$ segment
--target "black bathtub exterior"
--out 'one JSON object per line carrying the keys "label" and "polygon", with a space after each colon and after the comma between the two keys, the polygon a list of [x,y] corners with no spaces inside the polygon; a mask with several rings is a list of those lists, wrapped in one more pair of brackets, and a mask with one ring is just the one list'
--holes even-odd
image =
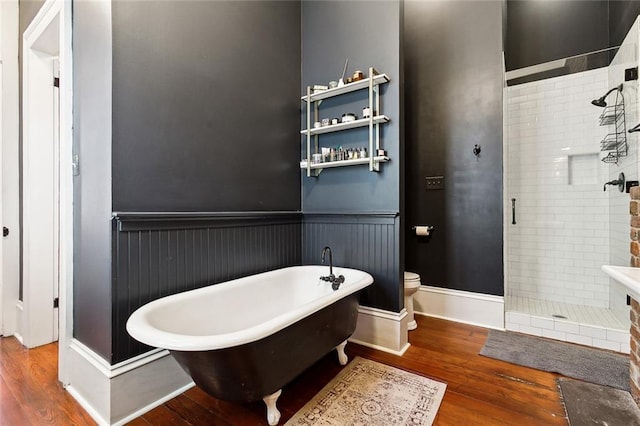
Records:
{"label": "black bathtub exterior", "polygon": [[360,292],[351,294],[283,329],[263,339],[239,346],[209,351],[170,351],[177,361],[198,386],[210,395],[223,400],[234,401],[256,401],[276,392],[338,345],[348,339],[354,332],[357,320]]}

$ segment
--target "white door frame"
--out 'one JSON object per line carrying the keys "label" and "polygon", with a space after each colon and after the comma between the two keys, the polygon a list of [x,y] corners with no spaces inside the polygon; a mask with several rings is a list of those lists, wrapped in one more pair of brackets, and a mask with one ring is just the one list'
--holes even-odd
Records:
{"label": "white door frame", "polygon": [[[73,257],[73,197],[72,164],[73,123],[72,108],[73,102],[71,0],[47,0],[25,31],[23,37],[23,254],[23,310],[19,325],[24,344],[30,348],[53,340],[53,298],[54,290],[51,284],[51,275],[55,273],[57,262],[59,282],[59,378],[64,383],[67,376],[65,365],[67,351],[72,335]],[[53,61],[56,57],[59,61],[60,76],[59,131],[59,159],[60,181],[59,204],[59,223],[55,224],[55,214],[36,214],[44,207],[52,210],[55,203],[53,183],[43,179],[42,170],[48,168],[54,173],[55,167],[46,161],[46,156],[54,157],[53,130]],[[54,236],[58,225],[59,245]]]}
{"label": "white door frame", "polygon": [[[0,42],[0,165],[2,165],[2,149],[3,143],[6,139],[3,134],[4,124],[5,118],[2,111],[10,106],[8,105],[4,105],[4,87],[5,83],[3,77],[3,60],[5,56],[4,51],[5,51],[4,46]],[[4,280],[2,271],[3,259],[3,244],[0,236],[0,336],[4,335],[4,311],[3,307],[4,295]],[[0,40],[4,40],[5,13],[0,4]],[[2,195],[0,192],[0,224],[3,224],[2,217]],[[2,174],[0,171],[0,188],[2,188]]]}
{"label": "white door frame", "polygon": [[0,259],[2,265],[0,273],[0,335],[12,335],[16,332],[17,322],[17,311],[16,302],[18,298],[19,286],[19,176],[18,168],[19,110],[18,40],[19,36],[18,23],[18,0],[13,0],[0,1],[0,56],[2,70],[0,80],[0,147],[1,169],[0,178],[2,194],[1,224],[11,229],[7,238],[0,237],[2,252]]}

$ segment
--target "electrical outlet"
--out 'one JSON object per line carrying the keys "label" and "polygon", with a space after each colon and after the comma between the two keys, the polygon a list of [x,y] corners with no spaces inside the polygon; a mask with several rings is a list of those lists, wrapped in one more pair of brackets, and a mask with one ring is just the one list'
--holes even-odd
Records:
{"label": "electrical outlet", "polygon": [[426,184],[425,189],[428,190],[443,190],[444,188],[444,176],[431,176],[425,178],[425,182]]}

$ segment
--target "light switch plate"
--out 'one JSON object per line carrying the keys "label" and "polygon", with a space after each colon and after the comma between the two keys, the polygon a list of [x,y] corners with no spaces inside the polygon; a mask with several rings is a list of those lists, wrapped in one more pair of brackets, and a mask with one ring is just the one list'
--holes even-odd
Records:
{"label": "light switch plate", "polygon": [[428,190],[440,190],[444,189],[444,176],[430,176],[425,178],[425,182],[426,184],[425,189]]}

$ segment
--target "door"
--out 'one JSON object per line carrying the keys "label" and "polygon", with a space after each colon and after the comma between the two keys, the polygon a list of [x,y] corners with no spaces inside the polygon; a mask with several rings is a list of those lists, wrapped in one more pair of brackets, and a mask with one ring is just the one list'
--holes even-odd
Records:
{"label": "door", "polygon": [[60,246],[59,232],[60,202],[59,166],[60,118],[59,89],[54,84],[58,67],[59,45],[58,37],[59,19],[54,17],[46,28],[31,37],[27,36],[29,29],[25,33],[23,76],[23,180],[23,265],[23,308],[20,321],[20,332],[25,346],[33,347],[49,343],[58,339],[58,308],[54,308],[58,291]]}

